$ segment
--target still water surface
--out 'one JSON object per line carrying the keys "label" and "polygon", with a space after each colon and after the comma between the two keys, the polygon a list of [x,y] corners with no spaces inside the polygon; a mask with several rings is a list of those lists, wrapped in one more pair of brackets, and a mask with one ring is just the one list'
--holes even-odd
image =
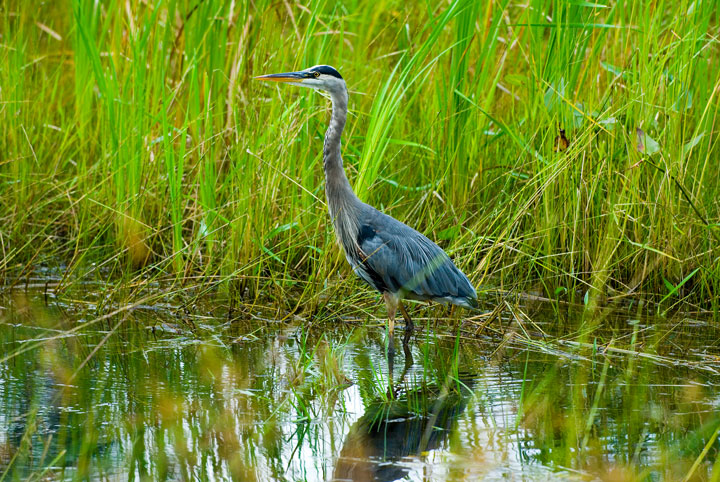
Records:
{"label": "still water surface", "polygon": [[559,314],[546,306],[523,306],[527,322],[497,319],[477,336],[469,336],[475,325],[419,320],[427,328],[414,336],[409,354],[399,347],[389,364],[381,320],[335,323],[277,322],[250,312],[229,321],[222,303],[188,311],[164,304],[140,305],[106,317],[114,308],[45,297],[42,293],[25,292],[0,299],[0,479],[207,480],[354,481],[431,480],[680,480],[689,475],[694,481],[720,477],[717,463],[720,395],[718,331],[714,323],[690,318],[644,320],[616,314],[601,320],[605,328],[588,331],[579,316]]}

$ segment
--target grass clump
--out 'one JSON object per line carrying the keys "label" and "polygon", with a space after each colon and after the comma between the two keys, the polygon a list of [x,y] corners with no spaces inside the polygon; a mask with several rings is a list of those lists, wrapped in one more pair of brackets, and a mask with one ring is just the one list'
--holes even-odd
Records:
{"label": "grass clump", "polygon": [[[344,138],[345,166],[361,197],[440,242],[475,284],[538,291],[545,296],[594,305],[624,298],[645,298],[662,313],[683,303],[718,312],[717,114],[720,83],[717,5],[713,2],[568,2],[537,0],[524,4],[456,0],[435,5],[393,1],[336,3],[317,0],[304,7],[260,0],[251,4],[209,0],[55,2],[40,9],[12,0],[0,5],[0,220],[0,281],[10,285],[42,268],[62,271],[64,284],[73,279],[171,276],[186,282],[219,283],[250,299],[265,297],[314,311],[335,293],[348,291],[344,280],[352,278],[334,245],[323,200],[321,147],[329,106],[326,100],[304,91],[271,88],[251,81],[253,75],[302,68],[321,62],[335,65],[349,82],[352,112]],[[561,128],[569,145],[558,141]]]}

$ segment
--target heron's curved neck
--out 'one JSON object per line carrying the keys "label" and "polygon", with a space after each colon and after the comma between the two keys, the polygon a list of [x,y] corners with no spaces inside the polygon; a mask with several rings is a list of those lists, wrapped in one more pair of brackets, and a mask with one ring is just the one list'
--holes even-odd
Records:
{"label": "heron's curved neck", "polygon": [[341,136],[346,122],[348,97],[347,89],[336,92],[331,92],[332,106],[332,114],[329,126],[326,132],[323,150],[324,167],[326,182],[326,195],[331,216],[335,218],[341,210],[349,208],[351,203],[357,199],[350,185],[343,168],[343,163],[341,155]]}

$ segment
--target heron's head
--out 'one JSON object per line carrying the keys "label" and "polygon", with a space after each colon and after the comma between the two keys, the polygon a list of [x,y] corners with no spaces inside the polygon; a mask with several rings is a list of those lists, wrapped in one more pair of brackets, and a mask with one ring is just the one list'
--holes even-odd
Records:
{"label": "heron's head", "polygon": [[335,93],[345,92],[346,88],[345,82],[337,70],[332,67],[325,65],[317,65],[301,71],[265,75],[254,78],[263,81],[269,81],[280,82],[303,87],[308,87],[326,91],[332,94]]}

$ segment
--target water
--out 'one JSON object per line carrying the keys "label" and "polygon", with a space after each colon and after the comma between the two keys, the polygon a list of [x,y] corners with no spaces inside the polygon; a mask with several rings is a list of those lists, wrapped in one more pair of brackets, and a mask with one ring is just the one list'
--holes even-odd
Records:
{"label": "water", "polygon": [[337,323],[278,322],[250,311],[228,322],[226,304],[208,299],[186,311],[169,302],[129,306],[95,295],[64,296],[62,301],[37,293],[17,290],[0,301],[0,480],[50,479],[247,480],[325,481],[332,480],[660,480],[705,480],[720,476],[718,454],[720,360],[716,325],[689,318],[645,320],[616,313],[602,318],[603,328],[587,329],[578,312],[559,313],[542,304],[520,304],[526,318],[505,314],[474,337],[478,324],[415,320],[428,328],[414,337],[408,357],[398,343],[390,372],[382,326],[372,321]]}

